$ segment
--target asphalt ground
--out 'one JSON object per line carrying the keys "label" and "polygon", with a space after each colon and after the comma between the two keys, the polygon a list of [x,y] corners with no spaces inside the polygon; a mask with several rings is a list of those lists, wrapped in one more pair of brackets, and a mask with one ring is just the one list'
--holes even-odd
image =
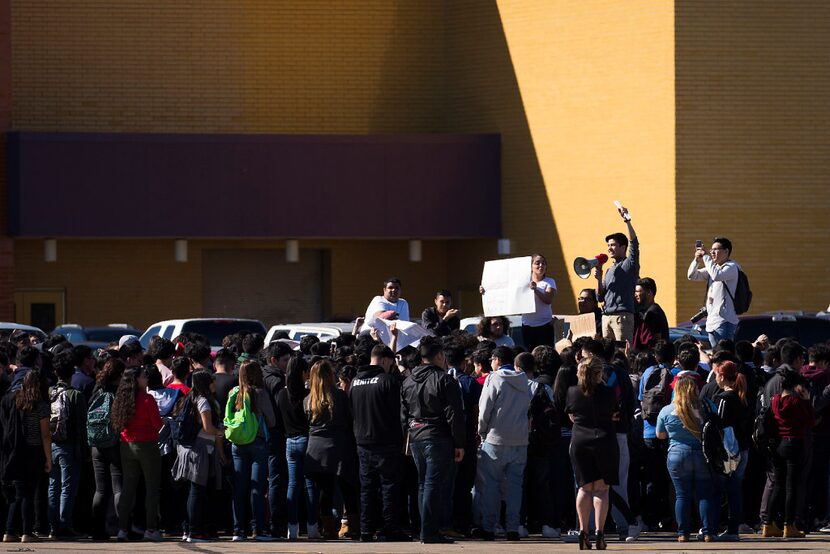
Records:
{"label": "asphalt ground", "polygon": [[[546,540],[532,537],[518,542],[462,540],[450,545],[423,545],[417,542],[405,543],[363,543],[343,540],[323,542],[312,542],[301,540],[296,542],[278,541],[268,543],[249,540],[241,543],[226,540],[204,543],[183,543],[172,539],[157,543],[145,542],[118,543],[114,541],[104,542],[79,541],[75,542],[0,543],[0,552],[123,552],[139,554],[163,552],[170,553],[242,553],[246,552],[265,553],[392,553],[396,554],[419,553],[476,553],[481,552],[500,553],[575,552],[579,549],[577,543],[565,543],[560,540]],[[699,542],[677,543],[674,535],[666,533],[645,533],[639,541],[631,542],[608,541],[608,551],[657,552],[690,552],[699,551],[722,552],[830,552],[830,535],[811,535],[804,539],[791,540],[777,539],[763,539],[756,535],[743,535],[739,542]]]}

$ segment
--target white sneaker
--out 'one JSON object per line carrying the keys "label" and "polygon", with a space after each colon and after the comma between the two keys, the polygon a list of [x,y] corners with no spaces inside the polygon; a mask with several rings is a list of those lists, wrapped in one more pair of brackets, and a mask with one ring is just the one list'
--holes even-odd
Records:
{"label": "white sneaker", "polygon": [[628,530],[627,536],[625,540],[628,542],[632,542],[637,540],[641,533],[641,528],[639,523],[634,525],[629,525]]}
{"label": "white sneaker", "polygon": [[309,540],[320,540],[321,536],[318,530],[318,524],[313,524],[307,523],[307,536]]}
{"label": "white sneaker", "polygon": [[547,525],[543,525],[542,530],[542,537],[547,538],[557,539],[561,537],[561,533],[560,529],[551,527]]}
{"label": "white sneaker", "polygon": [[297,540],[299,535],[299,524],[290,524],[289,522],[288,526],[287,540]]}
{"label": "white sneaker", "polygon": [[158,542],[162,541],[161,533],[157,530],[146,530],[144,533],[143,539],[147,541]]}
{"label": "white sneaker", "polygon": [[527,529],[524,525],[520,525],[518,529],[518,533],[521,539],[522,538],[526,538],[530,535]]}
{"label": "white sneaker", "polygon": [[231,542],[241,542],[246,540],[246,537],[243,535],[233,535],[231,540],[233,541]]}
{"label": "white sneaker", "polygon": [[183,533],[181,541],[183,542],[187,542],[190,537],[190,534],[186,532],[184,533]]}

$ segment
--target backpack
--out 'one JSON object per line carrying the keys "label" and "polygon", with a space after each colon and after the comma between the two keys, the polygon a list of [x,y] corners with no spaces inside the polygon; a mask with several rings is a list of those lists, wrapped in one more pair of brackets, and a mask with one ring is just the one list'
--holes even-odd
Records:
{"label": "backpack", "polygon": [[239,387],[235,386],[229,394],[225,410],[224,422],[226,439],[234,444],[243,445],[252,443],[256,438],[259,427],[259,423],[256,415],[251,408],[249,395],[246,395],[243,400],[243,406],[241,410],[236,410],[236,403],[239,392]]}
{"label": "backpack", "polygon": [[748,277],[746,275],[740,268],[738,271],[738,278],[734,294],[729,290],[728,286],[724,283],[724,287],[732,301],[736,314],[740,315],[748,311],[750,307],[753,295],[749,285]]}
{"label": "backpack", "polygon": [[201,421],[199,421],[197,412],[191,395],[187,395],[180,411],[173,419],[173,425],[171,425],[171,437],[175,442],[184,446],[193,446],[201,428]]}
{"label": "backpack", "polygon": [[116,445],[119,440],[119,436],[111,425],[111,411],[114,398],[113,394],[105,391],[101,391],[92,398],[87,414],[87,441],[89,446],[99,448],[108,448]]}
{"label": "backpack", "polygon": [[722,475],[730,476],[737,468],[740,461],[740,451],[732,427],[724,427],[720,415],[724,402],[720,401],[718,413],[713,413],[710,402],[704,398],[701,402],[704,422],[701,434],[702,449],[705,459],[711,468]]}
{"label": "backpack", "polygon": [[652,426],[656,425],[657,419],[661,409],[669,403],[670,388],[673,378],[671,369],[666,367],[661,365],[650,374],[644,385],[643,393],[641,403],[641,412],[644,421],[648,421]]}
{"label": "backpack", "polygon": [[752,439],[760,451],[768,455],[772,453],[776,450],[779,443],[778,426],[772,410],[771,402],[767,402],[765,393],[759,394],[759,402],[760,406],[753,425]]}
{"label": "backpack", "polygon": [[529,452],[533,454],[544,455],[557,443],[560,436],[560,426],[558,420],[558,413],[548,393],[548,386],[537,382],[531,398],[528,412],[529,420]]}
{"label": "backpack", "polygon": [[49,423],[52,440],[60,442],[65,441],[69,439],[69,391],[73,389],[63,383],[60,383],[50,388],[49,392],[50,406],[50,418]]}

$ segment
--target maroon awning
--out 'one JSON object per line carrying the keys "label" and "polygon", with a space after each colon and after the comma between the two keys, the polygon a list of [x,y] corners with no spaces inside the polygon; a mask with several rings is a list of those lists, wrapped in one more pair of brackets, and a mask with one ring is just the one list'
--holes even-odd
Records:
{"label": "maroon awning", "polygon": [[499,135],[232,135],[20,133],[8,134],[9,233],[16,237],[253,237],[478,238],[501,236],[500,139]]}

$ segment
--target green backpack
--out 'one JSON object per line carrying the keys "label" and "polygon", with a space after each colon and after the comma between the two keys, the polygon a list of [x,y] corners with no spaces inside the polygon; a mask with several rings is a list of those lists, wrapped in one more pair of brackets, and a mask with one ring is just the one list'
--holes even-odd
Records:
{"label": "green backpack", "polygon": [[251,407],[249,398],[247,394],[243,401],[243,406],[241,410],[236,410],[236,402],[239,391],[239,386],[233,388],[229,395],[225,410],[224,424],[225,428],[225,438],[234,444],[241,445],[250,444],[256,439],[259,425],[258,420]]}

